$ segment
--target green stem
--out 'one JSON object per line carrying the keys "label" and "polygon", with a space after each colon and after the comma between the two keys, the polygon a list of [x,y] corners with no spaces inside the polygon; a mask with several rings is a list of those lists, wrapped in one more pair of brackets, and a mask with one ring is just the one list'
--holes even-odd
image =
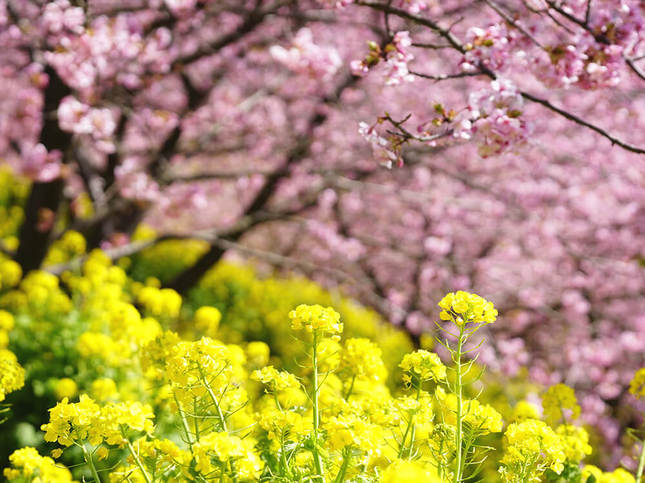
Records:
{"label": "green stem", "polygon": [[462,354],[462,348],[464,340],[464,328],[461,324],[457,347],[455,365],[456,363],[456,370],[455,391],[457,399],[457,404],[455,444],[456,458],[453,482],[458,483],[461,481],[462,473],[462,398],[462,366],[461,362]]}
{"label": "green stem", "polygon": [[279,401],[278,397],[276,392],[273,392],[273,395],[274,399],[277,409],[281,411],[282,412],[284,412]]}
{"label": "green stem", "polygon": [[313,453],[315,468],[319,477],[315,479],[324,483],[324,477],[321,458],[318,447],[319,417],[318,394],[319,389],[318,384],[318,363],[317,356],[318,334],[317,330],[314,330],[313,335],[312,359],[313,373],[313,395],[312,399],[313,405]]}
{"label": "green stem", "polygon": [[200,439],[199,420],[198,422],[197,411],[197,399],[195,396],[193,399],[193,422],[195,438],[198,443]]}
{"label": "green stem", "polygon": [[200,369],[200,373],[202,377],[202,381],[217,411],[218,418],[222,427],[222,431],[226,432],[228,431],[225,418],[221,409],[218,401],[216,396],[213,391],[204,374]]}
{"label": "green stem", "polygon": [[344,480],[345,475],[349,464],[350,458],[350,452],[349,448],[345,448],[343,452],[343,461],[341,467],[337,476],[334,481],[334,483],[342,483]]}
{"label": "green stem", "polygon": [[85,446],[86,445],[81,446],[85,461],[88,465],[90,469],[95,482],[100,483],[101,483],[101,480],[99,476],[95,466],[91,455],[87,450]]}
{"label": "green stem", "polygon": [[[407,437],[411,429],[413,429],[413,422],[414,414],[410,413],[408,423],[399,449],[398,458],[402,458],[405,449]],[[420,397],[421,387],[421,381],[419,381],[417,386],[416,399],[418,401]],[[414,430],[411,438],[409,452],[408,454],[411,455],[412,449],[414,442]]]}
{"label": "green stem", "polygon": [[144,468],[142,463],[128,438],[125,438],[129,450],[134,459],[136,464],[140,470],[146,482],[147,483],[152,483],[152,481],[147,473]]}
{"label": "green stem", "polygon": [[178,409],[183,428],[186,434],[187,442],[192,454],[192,440],[187,420],[184,412],[180,402],[176,395],[176,394],[173,390],[174,399]]}
{"label": "green stem", "polygon": [[402,456],[405,448],[405,443],[408,435],[411,428],[413,416],[411,415],[410,414],[410,418],[402,439],[398,454],[398,455],[399,460]]}
{"label": "green stem", "polygon": [[286,458],[285,439],[284,434],[284,430],[281,430],[281,437],[280,460],[280,465],[281,465],[284,472],[286,474],[290,477],[290,472],[288,466],[288,464]]}
{"label": "green stem", "polygon": [[639,463],[636,475],[636,483],[641,483],[642,481],[643,474],[645,469],[645,439],[643,439],[642,444],[641,452],[639,460]]}
{"label": "green stem", "polygon": [[345,400],[348,400],[353,390],[354,385],[356,377],[356,375],[353,375],[351,381],[350,385],[346,394],[344,397]]}
{"label": "green stem", "polygon": [[[218,418],[220,422],[223,432],[228,432],[226,420],[216,396],[206,378],[202,370],[200,368],[200,374],[202,378],[202,382],[208,393],[217,411]],[[238,479],[236,473],[234,462],[231,460],[229,460],[229,464],[231,471],[233,481],[237,483]]]}
{"label": "green stem", "polygon": [[412,458],[412,453],[414,445],[416,434],[416,425],[412,425],[412,429],[410,439],[410,443],[408,449],[408,459]]}

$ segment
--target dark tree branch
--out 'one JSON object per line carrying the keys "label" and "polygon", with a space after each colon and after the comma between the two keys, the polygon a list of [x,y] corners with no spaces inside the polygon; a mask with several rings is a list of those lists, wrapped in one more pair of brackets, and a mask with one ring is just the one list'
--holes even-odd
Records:
{"label": "dark tree branch", "polygon": [[245,18],[242,24],[236,30],[224,35],[210,44],[197,49],[196,51],[183,57],[179,57],[172,63],[172,67],[176,68],[182,65],[189,64],[207,56],[214,54],[219,50],[241,39],[247,34],[251,32],[264,21],[265,17],[273,12],[276,8],[263,11],[258,9],[252,10]]}
{"label": "dark tree branch", "polygon": [[[263,185],[244,211],[244,217],[251,216],[264,209],[282,180],[288,177],[292,166],[297,164],[309,155],[313,139],[313,131],[327,120],[327,114],[316,109],[311,115],[307,124],[306,132],[298,137],[294,145],[288,153],[282,166],[267,176]],[[222,257],[225,252],[221,245],[213,245],[195,264],[181,273],[170,283],[170,287],[183,294],[194,286],[213,265]],[[346,74],[333,93],[321,100],[321,105],[326,105],[336,103],[345,89],[357,81],[356,77]],[[245,230],[230,236],[225,239],[233,243],[239,241]]]}
{"label": "dark tree branch", "polygon": [[[25,207],[25,219],[19,230],[19,245],[15,259],[21,266],[24,273],[39,268],[46,255],[50,242],[50,238],[63,194],[63,180],[59,178],[49,182],[34,182]],[[44,92],[43,123],[39,140],[49,152],[56,150],[64,154],[68,152],[72,138],[71,134],[61,130],[56,117],[48,115],[57,109],[61,100],[71,92],[51,66],[47,66],[44,71],[49,77],[49,83]]]}
{"label": "dark tree branch", "polygon": [[612,145],[617,145],[628,151],[640,154],[645,154],[645,149],[636,146],[625,142],[608,133],[607,131],[595,125],[590,123],[579,117],[554,105],[547,100],[539,98],[531,94],[525,92],[521,92],[522,97],[526,99],[541,105],[565,118],[589,129],[608,139]]}
{"label": "dark tree branch", "polygon": [[471,72],[463,72],[452,74],[447,74],[433,75],[412,71],[410,71],[410,74],[422,78],[435,81],[439,81],[470,77],[487,76],[488,74],[484,72],[479,71]]}
{"label": "dark tree branch", "polygon": [[451,33],[449,29],[445,29],[435,22],[429,19],[413,15],[404,10],[392,7],[387,4],[383,4],[361,1],[357,1],[356,5],[368,7],[389,14],[393,14],[399,17],[427,27],[439,34],[442,37],[456,50],[463,54],[466,50],[455,36]]}
{"label": "dark tree branch", "polygon": [[[407,314],[403,309],[389,302],[385,286],[379,279],[374,269],[373,265],[369,263],[367,257],[364,256],[358,259],[358,267],[363,274],[364,281],[361,285],[357,285],[358,291],[366,296],[366,302],[370,304],[384,319],[389,320],[394,315],[403,319]],[[351,229],[344,219],[341,207],[341,200],[339,196],[334,206],[334,217],[337,223],[339,233],[346,238],[352,238]],[[410,335],[416,345],[414,334]],[[371,259],[374,263],[376,257],[372,256]]]}

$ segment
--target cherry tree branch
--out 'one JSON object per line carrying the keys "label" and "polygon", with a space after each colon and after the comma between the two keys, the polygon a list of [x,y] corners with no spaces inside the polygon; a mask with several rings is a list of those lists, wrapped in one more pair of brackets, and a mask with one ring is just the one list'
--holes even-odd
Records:
{"label": "cherry tree branch", "polygon": [[[244,216],[251,216],[259,211],[263,210],[273,195],[282,180],[288,177],[292,166],[297,164],[309,155],[313,140],[313,131],[327,120],[327,114],[323,112],[317,106],[309,117],[305,133],[297,137],[296,141],[288,153],[282,166],[267,176],[263,185],[245,209]],[[183,294],[198,282],[201,278],[223,255],[225,251],[221,246],[213,245],[210,250],[206,253],[193,265],[180,274],[170,283],[170,287]],[[357,82],[357,78],[346,73],[340,82],[332,93],[321,100],[320,106],[336,103],[345,89]],[[228,240],[236,243],[244,232],[240,232]]]}
{"label": "cherry tree branch", "polygon": [[422,78],[435,81],[441,81],[455,79],[471,77],[483,76],[487,76],[488,74],[484,72],[479,71],[471,72],[463,72],[452,74],[448,74],[432,75],[418,72],[414,71],[410,71],[410,74]]}
{"label": "cherry tree branch", "polygon": [[395,15],[399,17],[427,27],[439,34],[442,37],[456,50],[463,54],[466,50],[455,36],[449,31],[451,30],[442,27],[437,23],[429,19],[411,14],[404,10],[393,7],[388,4],[382,4],[370,2],[366,2],[362,0],[354,3],[357,5],[367,7],[385,13]]}
{"label": "cherry tree branch", "polygon": [[[24,273],[38,268],[45,257],[51,238],[51,234],[63,194],[63,181],[60,177],[48,182],[34,182],[25,205],[25,218],[19,230],[19,245],[16,254],[15,261],[20,264]],[[50,80],[44,94],[44,102],[42,114],[43,122],[39,140],[49,152],[57,151],[64,155],[68,152],[72,138],[71,134],[61,130],[57,118],[46,114],[56,109],[63,98],[70,93],[70,89],[65,84],[52,67],[48,66],[44,69]]]}
{"label": "cherry tree branch", "polygon": [[645,154],[645,149],[628,143],[623,141],[607,132],[607,131],[567,111],[556,106],[547,100],[535,96],[529,93],[521,91],[522,97],[528,100],[541,105],[565,118],[589,129],[608,139],[612,145],[616,145],[628,151],[640,154]]}
{"label": "cherry tree branch", "polygon": [[[608,139],[611,143],[631,152],[639,154],[645,154],[645,148],[641,148],[626,142],[612,135],[602,128],[585,120],[580,117],[554,105],[549,101],[525,92],[521,92],[522,97],[530,101],[539,104],[557,114],[579,125],[589,129]],[[467,51],[458,38],[447,29],[442,27],[437,23],[429,19],[421,17],[411,14],[406,11],[392,7],[386,4],[382,4],[362,1],[357,1],[357,5],[371,8],[385,13],[394,14],[402,18],[412,22],[429,28],[437,33],[446,40],[457,51],[463,54]],[[487,67],[480,64],[479,67],[481,71],[491,79],[497,79],[497,74]]]}
{"label": "cherry tree branch", "polygon": [[[579,19],[572,14],[556,4],[553,0],[548,0],[547,3],[549,7],[573,23],[577,25],[592,35],[595,40],[600,43],[606,45],[611,45],[610,41],[604,33],[595,31],[589,24],[591,1],[587,1],[585,20]],[[635,64],[634,60],[624,56],[624,59],[629,68],[641,79],[645,81],[645,73]]]}

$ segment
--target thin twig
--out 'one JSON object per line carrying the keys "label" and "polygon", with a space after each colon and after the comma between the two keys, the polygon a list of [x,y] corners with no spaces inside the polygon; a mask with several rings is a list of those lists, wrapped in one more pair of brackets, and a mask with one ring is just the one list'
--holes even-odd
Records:
{"label": "thin twig", "polygon": [[609,140],[613,145],[617,145],[628,151],[640,154],[645,154],[645,149],[633,145],[623,141],[610,134],[603,129],[586,121],[581,118],[562,109],[554,105],[550,102],[544,99],[539,98],[526,92],[521,92],[522,97],[526,99],[541,105],[557,113],[565,118],[585,127],[599,134]]}

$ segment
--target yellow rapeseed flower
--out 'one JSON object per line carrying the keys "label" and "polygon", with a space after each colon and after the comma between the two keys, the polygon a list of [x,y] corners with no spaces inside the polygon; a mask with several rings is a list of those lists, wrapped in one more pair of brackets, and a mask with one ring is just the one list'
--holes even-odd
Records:
{"label": "yellow rapeseed flower", "polygon": [[635,478],[628,472],[622,468],[618,468],[612,472],[605,472],[593,465],[585,465],[582,470],[581,481],[586,482],[592,475],[595,479],[595,483],[635,483]]}
{"label": "yellow rapeseed flower", "polygon": [[248,363],[251,367],[262,367],[268,364],[270,355],[270,349],[268,345],[264,342],[260,341],[252,341],[247,344],[246,348],[246,352]]}
{"label": "yellow rapeseed flower", "polygon": [[137,402],[109,403],[104,406],[99,405],[87,395],[82,394],[78,403],[69,403],[66,397],[54,407],[50,409],[50,422],[40,427],[46,433],[44,439],[49,442],[57,442],[63,446],[70,446],[75,443],[81,444],[86,441],[95,446],[104,442],[110,445],[124,446],[125,442],[123,431],[125,427],[131,431],[151,433],[154,427],[152,420],[154,416],[151,406]]}
{"label": "yellow rapeseed flower", "polygon": [[93,381],[91,385],[91,391],[92,395],[96,400],[101,401],[105,401],[117,398],[118,394],[116,384],[114,380],[109,378],[100,378]]}
{"label": "yellow rapeseed flower", "polygon": [[209,336],[213,337],[216,335],[222,315],[216,307],[205,306],[199,308],[195,313],[194,319],[195,321],[195,326]]}
{"label": "yellow rapeseed flower", "polygon": [[295,376],[285,371],[278,371],[272,366],[268,366],[259,370],[255,370],[251,375],[251,379],[261,382],[268,386],[269,390],[274,391],[283,391],[289,389],[299,388],[300,384]]}
{"label": "yellow rapeseed flower", "polygon": [[72,398],[76,395],[78,391],[78,387],[76,383],[73,379],[69,378],[60,378],[56,383],[54,391],[58,400],[62,400],[64,398]]}
{"label": "yellow rapeseed flower", "polygon": [[15,451],[10,455],[9,460],[12,466],[11,468],[5,468],[3,474],[8,481],[28,481],[34,483],[71,483],[73,482],[71,473],[65,468],[55,463],[52,458],[41,456],[35,448],[29,447],[25,447]]}
{"label": "yellow rapeseed flower", "polygon": [[345,341],[341,354],[341,360],[340,369],[348,372],[354,377],[376,381],[383,381],[387,376],[387,371],[382,359],[382,351],[375,343],[368,339],[364,338],[350,338]]}
{"label": "yellow rapeseed flower", "polygon": [[20,282],[22,275],[22,270],[19,264],[12,260],[7,259],[0,262],[0,288],[5,289],[14,287]]}
{"label": "yellow rapeseed flower", "polygon": [[475,294],[463,291],[459,291],[455,293],[448,293],[438,304],[441,309],[440,317],[442,320],[454,322],[457,326],[464,326],[467,324],[472,324],[476,327],[494,322],[498,314],[492,303]]}
{"label": "yellow rapeseed flower", "polygon": [[535,405],[525,400],[522,400],[517,403],[513,409],[511,418],[513,422],[519,421],[527,419],[539,419],[539,408]]}
{"label": "yellow rapeseed flower", "polygon": [[521,422],[509,425],[504,435],[504,453],[501,463],[500,473],[504,482],[538,482],[547,467],[559,475],[563,469],[566,458],[565,449],[559,436],[543,421],[527,419]]}
{"label": "yellow rapeseed flower", "polygon": [[323,307],[320,305],[309,305],[301,304],[289,313],[289,317],[291,320],[291,327],[295,330],[304,329],[309,332],[319,331],[323,334],[327,334],[332,336],[339,336],[343,330],[343,325],[340,321],[340,314],[330,307]]}
{"label": "yellow rapeseed flower", "polygon": [[637,398],[645,398],[645,366],[636,372],[630,384],[629,391]]}
{"label": "yellow rapeseed flower", "polygon": [[0,349],[0,401],[3,401],[8,393],[15,391],[23,387],[25,372],[18,362],[14,353],[4,349]]}
{"label": "yellow rapeseed flower", "polygon": [[422,349],[412,353],[406,354],[399,365],[407,374],[404,375],[404,382],[409,384],[414,377],[418,378],[421,382],[431,380],[438,382],[446,379],[446,368],[437,354]]}
{"label": "yellow rapeseed flower", "polygon": [[581,409],[577,402],[574,390],[564,384],[559,383],[549,388],[542,397],[543,414],[546,421],[553,425],[561,420],[565,421],[574,420],[579,417]]}
{"label": "yellow rapeseed flower", "polygon": [[439,483],[443,480],[436,476],[435,470],[429,465],[424,465],[420,462],[409,460],[396,460],[386,468],[381,477],[381,483]]}
{"label": "yellow rapeseed flower", "polygon": [[13,315],[11,313],[4,310],[0,310],[0,330],[9,332],[13,329],[15,324]]}
{"label": "yellow rapeseed flower", "polygon": [[584,459],[584,457],[591,454],[592,448],[589,444],[589,436],[586,430],[583,428],[571,425],[563,425],[556,427],[556,433],[561,439],[568,462],[578,463]]}

